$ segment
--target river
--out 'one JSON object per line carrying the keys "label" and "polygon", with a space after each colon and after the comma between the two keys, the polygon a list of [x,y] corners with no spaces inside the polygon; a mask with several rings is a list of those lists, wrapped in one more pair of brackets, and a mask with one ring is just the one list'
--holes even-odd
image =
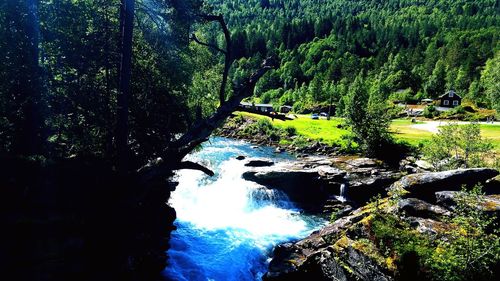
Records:
{"label": "river", "polygon": [[267,189],[255,183],[240,178],[245,169],[244,162],[234,158],[239,155],[270,158],[274,161],[289,161],[294,159],[290,154],[275,154],[271,147],[256,147],[244,142],[225,138],[215,137],[205,144],[201,150],[189,155],[190,160],[197,161],[209,166],[217,174],[213,177],[209,177],[198,171],[185,170],[178,173],[179,185],[172,195],[170,202],[177,212],[176,230],[172,233],[168,267],[164,270],[164,275],[167,279],[178,280],[260,280],[266,271],[273,247],[280,243],[305,237],[325,223],[324,219],[304,214],[289,201],[286,196],[278,191]]}

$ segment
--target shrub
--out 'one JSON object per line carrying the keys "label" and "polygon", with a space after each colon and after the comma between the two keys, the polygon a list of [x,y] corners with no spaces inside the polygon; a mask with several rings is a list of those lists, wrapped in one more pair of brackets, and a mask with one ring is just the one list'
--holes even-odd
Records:
{"label": "shrub", "polygon": [[430,105],[425,108],[423,113],[424,117],[429,118],[433,118],[439,115],[439,113],[435,107],[434,105]]}
{"label": "shrub", "polygon": [[482,202],[481,186],[477,186],[470,191],[463,190],[456,198],[456,206],[452,217],[442,220],[448,227],[441,227],[437,235],[422,234],[414,230],[406,220],[394,213],[382,213],[377,206],[372,213],[373,217],[370,226],[372,237],[382,255],[390,257],[396,257],[396,262],[399,280],[471,281],[476,280],[494,280],[496,267],[500,261],[500,237],[495,223],[496,217],[487,215],[478,207]]}
{"label": "shrub", "polygon": [[495,224],[496,216],[489,216],[478,207],[484,202],[480,186],[476,186],[470,191],[463,190],[457,195],[456,199],[455,216],[446,220],[452,227],[445,233],[446,239],[440,239],[432,256],[426,263],[433,273],[435,280],[453,281],[456,280],[493,280],[493,272],[495,265],[500,262],[500,239],[498,235],[498,229]]}
{"label": "shrub", "polygon": [[429,159],[436,169],[449,169],[458,168],[462,166],[469,167],[479,167],[485,165],[484,158],[491,151],[493,147],[491,143],[481,137],[480,125],[477,123],[471,123],[469,124],[460,126],[456,124],[450,124],[439,128],[439,132],[432,137],[431,141],[428,142],[424,149],[425,156]]}
{"label": "shrub", "polygon": [[297,133],[297,129],[295,127],[291,126],[288,126],[284,128],[286,135],[289,137],[295,136]]}
{"label": "shrub", "polygon": [[271,132],[274,128],[270,120],[266,118],[261,118],[257,121],[256,125],[260,133],[267,135],[270,131]]}

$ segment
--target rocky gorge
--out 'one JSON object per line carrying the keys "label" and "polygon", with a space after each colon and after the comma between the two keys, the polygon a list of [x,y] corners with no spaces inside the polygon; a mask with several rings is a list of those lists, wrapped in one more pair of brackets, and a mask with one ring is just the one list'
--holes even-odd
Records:
{"label": "rocky gorge", "polygon": [[[218,134],[261,144],[274,146],[277,154],[283,151],[294,153],[297,157],[296,161],[274,163],[268,159],[249,159],[243,156],[238,159],[247,163],[248,168],[241,177],[266,187],[284,192],[293,202],[307,213],[320,214],[330,219],[328,225],[303,239],[278,245],[274,249],[268,272],[263,279],[272,280],[496,280],[500,263],[498,256],[500,247],[496,225],[500,209],[500,178],[496,169],[474,168],[435,172],[431,164],[414,156],[408,156],[390,165],[381,161],[343,153],[338,147],[331,147],[312,141],[304,146],[284,145],[272,138],[273,134],[263,133],[247,134],[248,127],[256,126],[252,120],[234,118],[236,122],[229,122],[219,130]],[[488,266],[483,267],[474,259],[481,260],[489,256]],[[475,246],[480,253],[474,258],[470,252]],[[464,197],[473,197],[465,205]],[[449,268],[455,262],[454,269]]]}
{"label": "rocky gorge", "polygon": [[[289,197],[307,212],[321,212],[332,215],[332,222],[322,229],[299,241],[277,245],[264,280],[427,280],[416,267],[410,270],[395,256],[385,257],[381,249],[377,248],[377,239],[370,228],[375,215],[373,203],[369,203],[370,198],[378,195],[381,212],[397,215],[402,220],[408,223],[415,232],[431,236],[438,236],[451,226],[441,218],[453,216],[458,195],[463,186],[471,187],[477,184],[483,184],[488,193],[480,198],[476,206],[487,213],[496,215],[500,210],[500,187],[497,176],[499,171],[485,168],[409,174],[387,168],[381,163],[373,159],[341,157],[340,158],[310,157],[293,162],[252,168],[243,174],[244,178],[266,186],[284,191]],[[400,194],[394,199],[389,199],[395,194]]]}

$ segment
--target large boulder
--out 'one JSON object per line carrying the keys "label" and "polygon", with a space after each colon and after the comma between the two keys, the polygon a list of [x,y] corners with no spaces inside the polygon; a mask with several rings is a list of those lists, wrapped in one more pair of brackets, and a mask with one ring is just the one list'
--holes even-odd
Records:
{"label": "large boulder", "polygon": [[438,218],[444,216],[449,216],[450,212],[442,207],[431,204],[419,199],[413,198],[408,198],[398,201],[398,207],[402,210],[408,215],[411,216],[425,218]]}
{"label": "large boulder", "polygon": [[256,167],[242,174],[244,179],[255,182],[266,187],[283,191],[288,196],[290,200],[296,203],[301,207],[307,210],[321,209],[323,203],[332,193],[330,189],[334,183],[343,181],[346,174],[345,172],[327,165],[308,166],[300,162],[295,162],[291,163],[279,163],[271,167]]}
{"label": "large boulder", "polygon": [[370,199],[379,194],[383,197],[387,194],[387,187],[394,183],[402,176],[397,172],[387,171],[380,172],[374,173],[369,176],[362,176],[350,174],[349,179],[349,185],[347,191],[347,197],[351,200],[361,205],[362,204],[368,202]]}
{"label": "large boulder", "polygon": [[405,176],[390,186],[389,191],[404,190],[408,191],[407,197],[414,197],[426,200],[434,200],[434,192],[449,190],[456,191],[461,190],[462,186],[465,185],[470,187],[479,183],[483,183],[499,174],[498,170],[486,168],[474,168],[470,169],[460,169],[441,172],[423,173],[413,174]]}

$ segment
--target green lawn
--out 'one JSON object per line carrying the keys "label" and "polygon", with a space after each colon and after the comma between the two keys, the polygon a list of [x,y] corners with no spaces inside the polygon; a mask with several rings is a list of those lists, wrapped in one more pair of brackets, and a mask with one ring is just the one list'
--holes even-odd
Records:
{"label": "green lawn", "polygon": [[412,123],[411,120],[403,119],[397,119],[392,121],[390,128],[391,131],[394,135],[396,139],[403,140],[413,145],[417,145],[420,143],[430,139],[432,135],[432,133],[428,131],[424,130],[419,130],[411,127],[411,125],[417,124],[422,122]]}
{"label": "green lawn", "polygon": [[498,125],[491,125],[481,124],[480,126],[481,128],[482,136],[490,140],[494,146],[496,151],[500,153],[500,126]]}
{"label": "green lawn", "polygon": [[[284,121],[275,119],[272,123],[274,126],[283,128],[291,126],[296,128],[298,134],[306,137],[312,140],[316,140],[321,141],[324,143],[331,144],[335,142],[340,140],[342,135],[346,135],[350,131],[336,127],[343,122],[341,118],[332,118],[331,120],[321,119],[317,120],[313,120],[307,115],[298,115],[298,119]],[[240,114],[254,118],[269,118],[260,115],[243,112],[240,112]]]}
{"label": "green lawn", "polygon": [[[322,119],[318,120],[312,120],[309,115],[298,115],[297,119],[285,121],[277,120],[272,121],[273,125],[284,128],[285,127],[292,126],[296,128],[298,134],[306,137],[312,140],[318,140],[328,144],[331,144],[340,140],[342,136],[348,134],[349,130],[337,128],[337,126],[343,122],[343,118],[333,118],[329,120]],[[415,129],[410,126],[423,123],[423,122],[412,123],[410,119],[397,119],[392,121],[390,128],[396,139],[403,140],[408,142],[413,145],[417,145],[430,139],[433,133],[426,130]],[[481,125],[483,137],[490,139],[495,147],[495,151],[500,151],[500,126],[496,125]],[[260,115],[243,112],[239,112],[243,115],[254,118],[269,118]]]}
{"label": "green lawn", "polygon": [[[421,130],[410,127],[415,124],[421,124],[425,122],[412,123],[411,120],[405,119],[397,119],[392,122],[391,126],[391,130],[396,138],[406,141],[413,145],[417,145],[420,143],[430,139],[433,133],[426,130]],[[480,124],[481,132],[483,137],[490,140],[494,146],[494,151],[500,152],[500,125],[492,125]]]}

